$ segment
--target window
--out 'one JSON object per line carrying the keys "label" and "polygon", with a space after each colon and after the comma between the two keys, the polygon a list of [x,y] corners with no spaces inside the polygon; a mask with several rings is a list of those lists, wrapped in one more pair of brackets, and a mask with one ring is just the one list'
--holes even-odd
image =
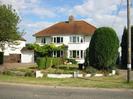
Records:
{"label": "window", "polygon": [[72,52],[74,51],[70,51],[70,58],[73,58],[73,53]]}
{"label": "window", "polygon": [[73,43],[83,43],[84,41],[84,37],[80,36],[70,36],[70,42]]}
{"label": "window", "polygon": [[63,51],[53,51],[53,57],[63,57]]}
{"label": "window", "polygon": [[73,43],[76,43],[76,36],[73,36]]}
{"label": "window", "polygon": [[77,37],[77,42],[79,42],[79,37]]}
{"label": "window", "polygon": [[79,58],[79,51],[77,51],[77,53],[76,57]]}
{"label": "window", "polygon": [[54,36],[54,42],[56,42],[56,38]]}
{"label": "window", "polygon": [[84,53],[83,52],[85,51],[81,50],[70,50],[70,58],[77,58],[81,59],[84,58]]}
{"label": "window", "polygon": [[81,58],[83,58],[83,51],[81,49]]}
{"label": "window", "polygon": [[73,50],[73,58],[76,58],[76,50]]}
{"label": "window", "polygon": [[63,44],[63,37],[61,37],[61,41]]}
{"label": "window", "polygon": [[72,42],[72,36],[70,36],[70,42]]}
{"label": "window", "polygon": [[63,43],[63,37],[53,37],[53,42],[56,43]]}
{"label": "window", "polygon": [[60,37],[57,37],[57,43],[60,43]]}
{"label": "window", "polygon": [[46,41],[45,36],[43,39],[42,37],[41,43],[46,43]]}

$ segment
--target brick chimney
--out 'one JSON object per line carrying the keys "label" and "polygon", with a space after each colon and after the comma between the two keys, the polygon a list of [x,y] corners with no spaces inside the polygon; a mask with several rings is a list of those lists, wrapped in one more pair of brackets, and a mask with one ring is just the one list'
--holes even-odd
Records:
{"label": "brick chimney", "polygon": [[70,15],[68,20],[69,22],[73,22],[74,21],[74,17],[71,15]]}

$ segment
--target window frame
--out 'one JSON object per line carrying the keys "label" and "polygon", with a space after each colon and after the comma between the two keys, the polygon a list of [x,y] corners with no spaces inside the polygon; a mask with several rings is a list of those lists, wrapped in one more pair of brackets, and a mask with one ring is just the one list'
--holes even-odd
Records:
{"label": "window frame", "polygon": [[68,57],[75,59],[83,59],[84,57],[84,50],[71,50],[69,51],[70,55],[69,53],[70,56]]}
{"label": "window frame", "polygon": [[41,43],[46,44],[46,38],[44,37],[41,38]]}
{"label": "window frame", "polygon": [[61,36],[54,36],[53,39],[53,43],[57,43],[58,44],[63,43],[63,37]]}
{"label": "window frame", "polygon": [[85,41],[85,40],[84,36],[75,35],[71,35],[73,36],[70,36],[69,41],[71,43],[84,43]]}

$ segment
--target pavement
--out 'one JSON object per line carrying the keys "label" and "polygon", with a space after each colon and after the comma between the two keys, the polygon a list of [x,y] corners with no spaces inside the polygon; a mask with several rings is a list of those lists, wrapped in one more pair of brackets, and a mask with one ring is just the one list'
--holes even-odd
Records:
{"label": "pavement", "polygon": [[0,99],[56,99],[54,98],[61,99],[133,99],[133,90],[131,89],[105,89],[89,88],[85,88],[63,87],[56,87],[52,86],[48,87],[49,86],[32,85],[16,84],[12,84],[0,83]]}

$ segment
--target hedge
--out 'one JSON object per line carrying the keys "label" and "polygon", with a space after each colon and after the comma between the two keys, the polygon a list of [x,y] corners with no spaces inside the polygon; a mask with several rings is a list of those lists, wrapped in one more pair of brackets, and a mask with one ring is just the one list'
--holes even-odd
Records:
{"label": "hedge", "polygon": [[38,66],[39,69],[45,69],[52,66],[55,66],[63,64],[63,59],[62,58],[58,58],[46,57],[41,57],[39,58],[38,58],[36,62]]}

